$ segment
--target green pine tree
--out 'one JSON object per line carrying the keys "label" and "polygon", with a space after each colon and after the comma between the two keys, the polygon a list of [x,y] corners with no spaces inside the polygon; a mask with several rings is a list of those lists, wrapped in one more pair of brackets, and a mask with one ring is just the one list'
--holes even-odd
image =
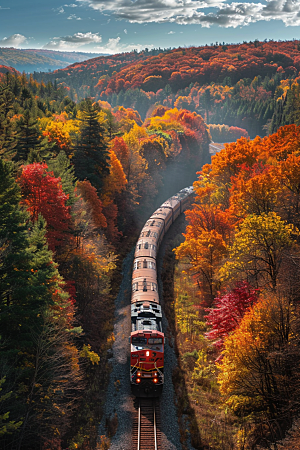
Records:
{"label": "green pine tree", "polygon": [[16,144],[16,133],[12,126],[10,117],[12,113],[13,108],[13,104],[14,98],[9,86],[0,86],[0,155],[2,155],[7,159],[11,159],[14,155],[14,151]]}
{"label": "green pine tree", "polygon": [[41,136],[38,126],[38,122],[33,111],[26,109],[21,117],[17,122],[17,140],[15,161],[22,163],[29,162],[29,163],[38,162],[50,157],[50,151],[54,144],[49,144],[47,139]]}
{"label": "green pine tree", "polygon": [[103,181],[105,177],[109,172],[108,154],[107,147],[104,136],[104,130],[98,120],[98,114],[100,110],[98,105],[92,103],[91,99],[87,99],[81,103],[80,108],[82,112],[82,125],[80,141],[74,155],[75,175],[81,180],[88,179],[99,191],[103,185]]}
{"label": "green pine tree", "polygon": [[64,151],[60,151],[56,158],[52,159],[48,161],[48,167],[50,171],[53,171],[55,177],[60,177],[61,179],[62,187],[64,192],[69,195],[69,199],[68,199],[66,204],[69,206],[75,203],[75,198],[75,192],[74,194],[76,179],[74,166],[70,164],[70,160]]}

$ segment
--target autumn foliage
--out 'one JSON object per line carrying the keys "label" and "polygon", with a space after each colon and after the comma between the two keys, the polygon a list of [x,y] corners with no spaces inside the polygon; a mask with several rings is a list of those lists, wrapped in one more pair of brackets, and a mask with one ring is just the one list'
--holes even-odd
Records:
{"label": "autumn foliage", "polygon": [[[227,404],[236,415],[252,425],[236,435],[236,442],[243,440],[249,446],[254,442],[271,442],[281,437],[284,430],[290,426],[293,414],[291,410],[295,404],[299,389],[297,374],[300,357],[296,347],[299,335],[293,331],[299,319],[299,266],[294,262],[299,256],[299,215],[298,210],[300,197],[299,180],[298,144],[300,128],[295,125],[289,125],[279,129],[277,133],[263,138],[257,137],[251,141],[243,137],[232,143],[225,144],[225,148],[212,157],[212,163],[204,166],[194,184],[196,196],[194,207],[186,212],[188,222],[184,241],[176,250],[177,256],[188,263],[188,268],[199,288],[199,298],[210,301],[206,323],[209,329],[205,336],[216,344],[220,391]],[[212,235],[219,238],[218,247],[212,239]]]}
{"label": "autumn foliage", "polygon": [[101,201],[98,196],[96,188],[92,186],[89,181],[85,180],[86,181],[78,181],[76,186],[78,191],[83,198],[87,203],[87,204],[91,210],[91,214],[95,225],[98,228],[103,228],[107,227],[106,217],[103,214],[103,205]]}
{"label": "autumn foliage", "polygon": [[236,287],[228,292],[221,293],[216,297],[212,308],[207,310],[210,313],[206,316],[207,324],[212,328],[207,334],[208,339],[213,340],[217,347],[222,348],[223,344],[225,338],[238,327],[247,310],[257,301],[258,296],[258,292],[252,289],[247,282],[239,282]]}
{"label": "autumn foliage", "polygon": [[280,66],[284,69],[292,67],[299,68],[299,57],[297,47],[297,41],[281,42],[268,42],[248,43],[224,46],[220,45],[193,47],[185,49],[176,49],[163,53],[158,56],[151,56],[143,60],[145,54],[140,55],[141,60],[134,64],[129,64],[112,76],[107,84],[107,89],[116,92],[127,87],[134,88],[140,87],[146,91],[154,91],[164,87],[167,83],[175,90],[187,86],[194,81],[210,82],[215,81],[220,77],[230,76],[233,80],[237,75],[241,78],[246,77],[253,77],[258,74],[262,75],[265,73],[276,72]]}
{"label": "autumn foliage", "polygon": [[230,127],[227,125],[218,125],[212,124],[210,125],[209,126],[209,131],[211,135],[213,141],[217,143],[233,142],[242,137],[250,138],[249,137],[248,132],[244,129],[237,127],[232,126]]}
{"label": "autumn foliage", "polygon": [[54,177],[53,172],[48,172],[48,168],[47,164],[34,163],[23,167],[19,181],[22,191],[22,202],[30,214],[33,221],[38,219],[39,213],[43,216],[47,223],[47,235],[49,246],[53,251],[58,247],[64,244],[68,238],[68,233],[71,229],[71,222],[70,209],[65,205],[68,197],[63,191],[60,178]]}
{"label": "autumn foliage", "polygon": [[[5,347],[0,356],[0,365],[4,370],[0,380],[1,401],[6,398],[1,415],[0,446],[29,449],[94,448],[106,392],[108,351],[113,341],[114,302],[111,293],[117,257],[122,257],[138,236],[138,231],[157,203],[193,182],[203,162],[208,160],[209,132],[201,115],[188,109],[172,108],[167,105],[154,107],[147,120],[143,121],[149,106],[138,92],[135,102],[144,108],[143,115],[137,111],[131,101],[125,105],[112,105],[99,95],[109,78],[97,81],[94,96],[78,102],[77,93],[64,84],[39,81],[24,74],[6,75],[4,84],[0,82],[0,180],[3,190],[0,194],[0,222],[1,260],[0,269],[1,333]],[[138,60],[134,54],[121,55],[116,64]],[[119,80],[115,88],[128,88],[128,81]],[[94,86],[82,84],[80,91],[87,93]],[[150,77],[147,82],[150,86],[155,79]]]}

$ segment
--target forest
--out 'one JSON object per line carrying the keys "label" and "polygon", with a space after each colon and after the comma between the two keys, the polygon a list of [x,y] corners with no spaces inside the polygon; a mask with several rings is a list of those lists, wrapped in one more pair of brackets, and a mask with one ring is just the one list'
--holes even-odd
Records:
{"label": "forest", "polygon": [[[29,450],[96,449],[99,423],[103,414],[111,348],[113,343],[114,299],[119,287],[122,261],[134,245],[141,227],[151,211],[176,192],[194,182],[195,200],[186,213],[186,231],[169,258],[173,265],[165,277],[173,297],[165,293],[166,313],[175,335],[178,366],[173,375],[179,417],[189,417],[193,448],[220,450],[275,449],[299,415],[299,243],[300,221],[299,91],[300,41],[274,42],[254,42],[235,45],[218,44],[196,48],[156,49],[97,58],[51,73],[22,74],[12,68],[1,66],[0,77],[0,447],[6,450]],[[225,148],[211,157],[208,146],[212,142],[225,143]],[[186,446],[187,430],[182,430],[182,443]]]}
{"label": "forest", "polygon": [[[231,418],[234,436],[230,439],[227,431],[227,447],[219,447],[220,441],[213,448],[236,448],[240,449],[273,448],[272,443],[282,439],[299,413],[298,409],[300,356],[299,351],[299,209],[300,191],[299,126],[287,125],[267,137],[250,140],[243,137],[233,143],[225,144],[225,148],[212,157],[211,164],[204,165],[194,186],[196,192],[195,205],[185,213],[188,221],[184,242],[174,250],[198,288],[189,309],[193,323],[187,329],[188,299],[177,297],[177,322],[182,339],[189,342],[189,351],[182,354],[185,367],[189,364],[189,376],[193,380],[191,389],[208,391],[215,390],[211,383],[215,377],[224,408],[228,407],[232,414]],[[202,337],[202,342],[195,343],[193,336],[195,332]],[[206,441],[212,440],[211,434]]]}
{"label": "forest", "polygon": [[113,107],[118,106],[136,109],[144,120],[150,108],[155,108],[156,103],[169,107],[183,108],[202,115],[207,124],[222,124],[246,129],[252,140],[257,135],[263,136],[277,131],[280,126],[294,123],[298,124],[299,96],[300,41],[257,41],[234,44],[217,43],[209,46],[169,49],[153,49],[96,58],[80,63],[76,63],[64,69],[55,71],[51,74],[35,72],[34,76],[37,81],[51,81],[69,89],[69,95],[75,101],[88,96],[109,102]]}
{"label": "forest", "polygon": [[108,103],[87,98],[76,104],[66,95],[66,90],[51,83],[39,83],[30,76],[7,73],[2,78],[0,89],[0,239],[1,249],[0,272],[1,383],[0,406],[0,447],[7,449],[28,449],[95,448],[97,430],[105,398],[105,384],[109,375],[108,356],[113,340],[113,294],[117,288],[116,274],[123,256],[133,244],[142,223],[158,202],[196,179],[195,168],[208,161],[209,132],[201,116],[194,112],[159,106],[144,123],[137,111],[121,106],[113,110]]}

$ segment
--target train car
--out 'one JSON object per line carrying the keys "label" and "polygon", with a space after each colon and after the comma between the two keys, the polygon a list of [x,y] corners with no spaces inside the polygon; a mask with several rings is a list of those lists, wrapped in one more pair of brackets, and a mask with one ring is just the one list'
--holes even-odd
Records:
{"label": "train car", "polygon": [[129,339],[131,348],[130,377],[132,392],[136,397],[156,397],[161,394],[164,383],[164,348],[165,340],[162,328],[162,313],[158,293],[156,260],[159,247],[163,237],[177,217],[187,208],[190,198],[193,193],[193,186],[184,189],[164,202],[151,216],[144,226],[140,234],[135,250],[132,279],[131,310],[131,335]]}
{"label": "train car", "polygon": [[132,278],[132,294],[131,303],[135,303],[137,301],[152,301],[159,304],[157,281],[156,262],[156,258],[146,257],[137,257],[134,261],[133,271]]}

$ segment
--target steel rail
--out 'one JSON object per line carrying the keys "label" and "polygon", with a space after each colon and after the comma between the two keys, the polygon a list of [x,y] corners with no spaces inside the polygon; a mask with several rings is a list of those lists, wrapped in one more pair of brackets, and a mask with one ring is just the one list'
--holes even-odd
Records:
{"label": "steel rail", "polygon": [[137,410],[137,433],[135,443],[135,448],[138,450],[158,450],[157,422],[156,408],[156,404],[155,399],[147,404],[140,399],[138,399]]}
{"label": "steel rail", "polygon": [[154,432],[154,450],[157,450],[157,439],[156,422],[156,410],[155,399],[153,402],[153,416]]}
{"label": "steel rail", "polygon": [[140,442],[141,426],[141,403],[139,399],[138,406],[138,439],[137,450],[140,450]]}

